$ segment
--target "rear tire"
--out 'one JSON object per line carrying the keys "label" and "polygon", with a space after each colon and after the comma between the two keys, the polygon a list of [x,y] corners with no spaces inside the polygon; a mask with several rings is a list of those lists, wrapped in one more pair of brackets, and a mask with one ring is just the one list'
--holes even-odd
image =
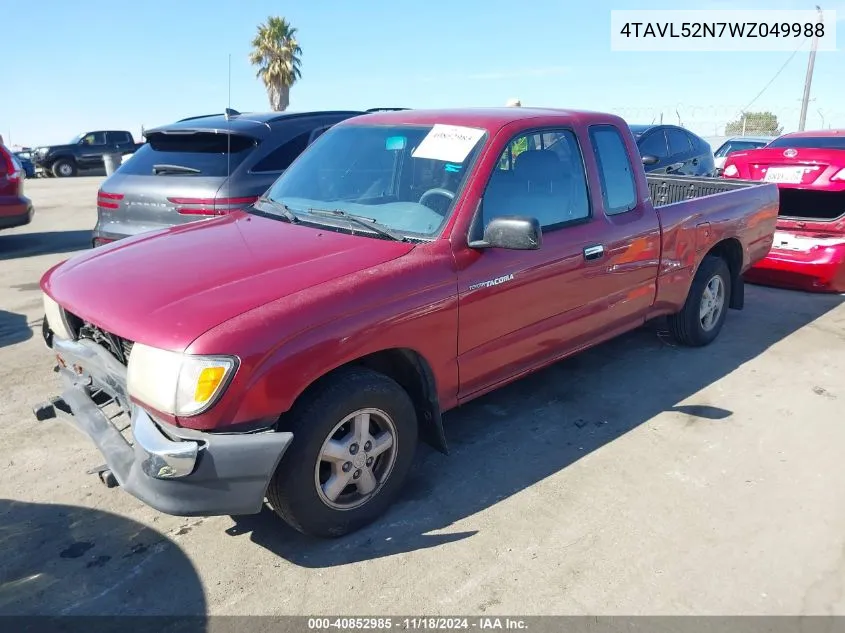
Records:
{"label": "rear tire", "polygon": [[716,256],[709,255],[704,258],[695,275],[683,308],[678,313],[669,316],[668,320],[670,332],[677,341],[685,346],[698,347],[708,345],[717,337],[724,324],[729,307],[732,287],[730,271],[724,259]]}
{"label": "rear tire", "polygon": [[414,405],[406,391],[389,377],[366,368],[357,367],[341,370],[326,379],[291,412],[290,430],[294,437],[269,485],[267,497],[275,512],[292,527],[303,533],[326,538],[341,536],[367,525],[384,513],[397,497],[412,465],[418,439],[418,423]]}
{"label": "rear tire", "polygon": [[67,159],[60,159],[53,164],[52,168],[52,172],[55,177],[72,177],[77,175],[77,167],[74,161]]}

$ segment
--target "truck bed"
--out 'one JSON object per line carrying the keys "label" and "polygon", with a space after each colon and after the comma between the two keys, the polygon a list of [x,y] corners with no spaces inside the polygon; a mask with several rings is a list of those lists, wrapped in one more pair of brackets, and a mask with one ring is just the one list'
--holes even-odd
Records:
{"label": "truck bed", "polygon": [[660,174],[645,174],[654,206],[659,207],[683,201],[746,188],[753,186],[759,186],[768,184],[759,181],[705,177],[697,177]]}

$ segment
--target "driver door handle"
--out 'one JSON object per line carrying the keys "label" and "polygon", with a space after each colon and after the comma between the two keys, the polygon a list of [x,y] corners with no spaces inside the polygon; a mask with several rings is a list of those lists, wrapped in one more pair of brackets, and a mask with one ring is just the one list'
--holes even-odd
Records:
{"label": "driver door handle", "polygon": [[585,260],[589,261],[599,259],[603,257],[604,251],[603,245],[592,245],[594,246],[585,247],[583,250],[583,255]]}

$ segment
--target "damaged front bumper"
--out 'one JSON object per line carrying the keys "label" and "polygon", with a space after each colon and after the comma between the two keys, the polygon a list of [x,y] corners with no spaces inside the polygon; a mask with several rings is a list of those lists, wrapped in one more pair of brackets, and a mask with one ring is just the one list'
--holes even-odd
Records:
{"label": "damaged front bumper", "polygon": [[[100,345],[88,340],[70,341],[50,335],[44,338],[56,353],[59,373],[64,387],[62,396],[35,408],[36,417],[43,420],[60,414],[91,439],[104,456],[107,466],[120,486],[138,499],[161,512],[181,516],[237,515],[258,513],[262,508],[268,484],[281,458],[293,439],[292,433],[270,431],[239,434],[208,433],[179,427],[157,420],[140,406],[131,402],[126,391],[126,367]],[[118,412],[114,416],[109,413],[110,407]]]}

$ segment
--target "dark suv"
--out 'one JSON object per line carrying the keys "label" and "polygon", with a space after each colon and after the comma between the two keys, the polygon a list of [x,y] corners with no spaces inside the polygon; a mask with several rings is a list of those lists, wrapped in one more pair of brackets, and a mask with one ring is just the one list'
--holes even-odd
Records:
{"label": "dark suv", "polygon": [[92,245],[96,246],[139,233],[225,214],[253,203],[302,152],[322,133],[340,121],[366,113],[362,111],[330,111],[295,113],[240,113],[228,109],[224,114],[193,117],[147,131],[145,144],[104,182],[98,194],[98,220],[94,230]]}

